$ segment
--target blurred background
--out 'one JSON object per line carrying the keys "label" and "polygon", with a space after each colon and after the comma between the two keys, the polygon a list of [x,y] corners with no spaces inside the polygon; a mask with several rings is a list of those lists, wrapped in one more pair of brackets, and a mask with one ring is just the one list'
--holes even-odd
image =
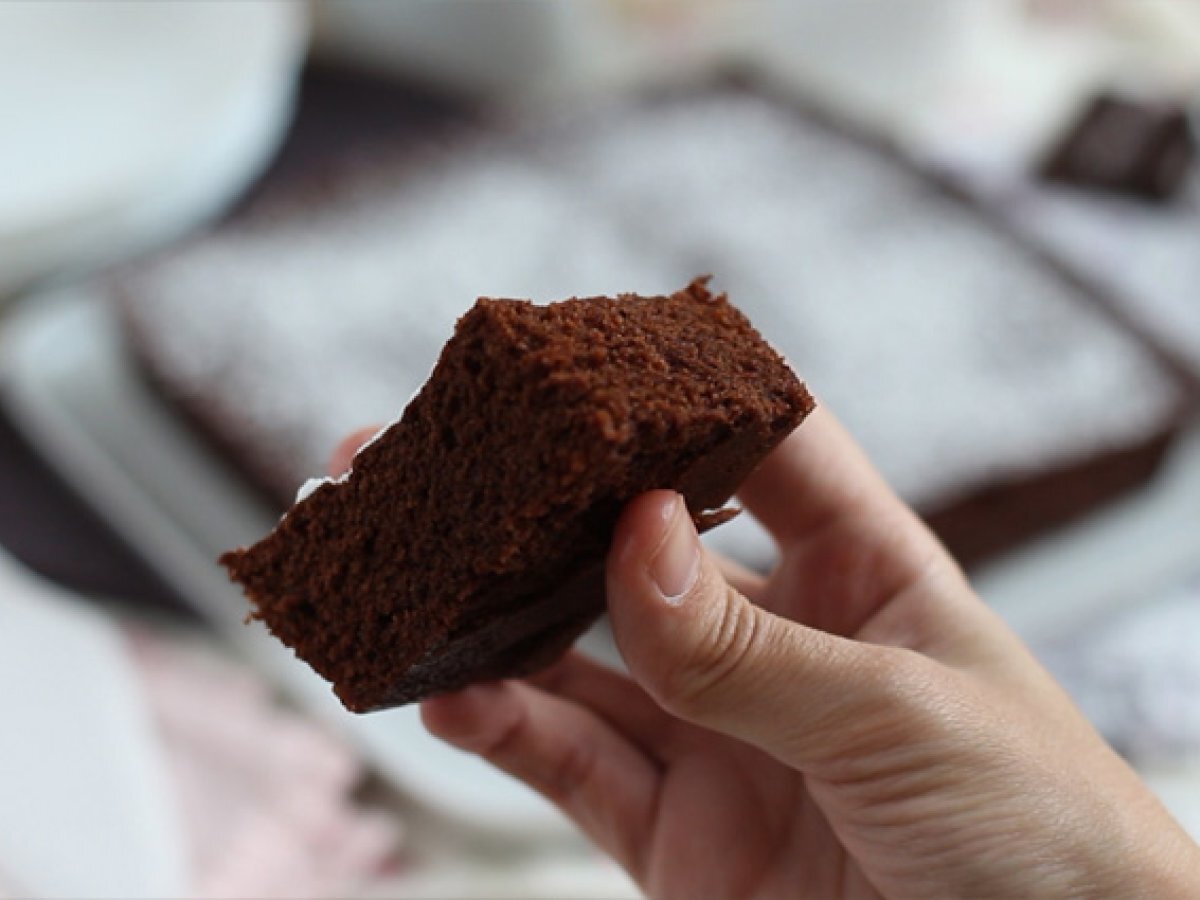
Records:
{"label": "blurred background", "polygon": [[[1193,117],[1200,104],[1200,4],[1191,0],[575,0],[468,0],[202,3],[0,3],[0,677],[0,896],[241,897],[636,897],[627,880],[526,789],[426,737],[412,708],[355,718],[341,710],[324,683],[266,635],[213,562],[218,552],[263,534],[349,429],[396,417],[476,295],[532,297],[671,291],[709,273],[859,437],[887,476],[966,565],[981,593],[1022,635],[1194,834],[1200,836],[1200,199]],[[711,536],[725,552],[765,569],[773,548],[752,523],[739,521]],[[590,652],[617,663],[602,626],[584,640]]]}

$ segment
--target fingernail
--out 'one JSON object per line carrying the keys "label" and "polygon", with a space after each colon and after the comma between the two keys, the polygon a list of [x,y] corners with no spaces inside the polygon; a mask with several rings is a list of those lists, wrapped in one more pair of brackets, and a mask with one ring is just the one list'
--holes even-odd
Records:
{"label": "fingernail", "polygon": [[651,577],[663,598],[669,605],[678,606],[697,580],[700,569],[700,550],[697,536],[682,498],[677,496],[674,503],[664,506],[665,533],[661,543],[650,563],[649,570]]}

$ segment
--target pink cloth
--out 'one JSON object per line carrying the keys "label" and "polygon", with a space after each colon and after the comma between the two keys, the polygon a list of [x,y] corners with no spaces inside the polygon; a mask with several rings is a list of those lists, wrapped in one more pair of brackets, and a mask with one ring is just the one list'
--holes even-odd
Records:
{"label": "pink cloth", "polygon": [[211,651],[138,630],[130,630],[132,656],[164,744],[191,863],[191,895],[199,898],[347,896],[396,870],[401,833],[398,821],[379,810],[366,809],[351,797],[364,774],[363,763],[345,744],[310,720],[279,705],[256,675]]}

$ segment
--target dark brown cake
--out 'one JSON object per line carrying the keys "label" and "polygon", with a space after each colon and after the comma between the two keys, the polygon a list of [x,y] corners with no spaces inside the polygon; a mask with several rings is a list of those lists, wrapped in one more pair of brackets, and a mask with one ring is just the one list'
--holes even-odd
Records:
{"label": "dark brown cake", "polygon": [[603,611],[602,565],[622,504],[651,488],[673,488],[684,494],[700,528],[717,524],[730,514],[717,511],[764,456],[804,418],[814,403],[794,374],[723,295],[714,296],[701,279],[673,296],[574,299],[541,307],[526,301],[481,299],[458,323],[429,380],[398,421],[358,454],[348,479],[324,484],[294,507],[271,535],[249,549],[226,553],[221,561],[244,587],[271,631],[326,678],[349,709],[360,712],[398,705],[477,681],[528,673],[553,661]]}

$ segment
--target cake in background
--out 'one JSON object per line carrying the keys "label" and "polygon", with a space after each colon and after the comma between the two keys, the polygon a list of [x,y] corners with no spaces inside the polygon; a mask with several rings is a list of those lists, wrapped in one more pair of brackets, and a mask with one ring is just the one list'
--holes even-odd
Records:
{"label": "cake in background", "polygon": [[[955,37],[961,51],[940,70],[937,86],[896,116],[871,119],[911,152],[947,172],[1029,239],[1063,260],[1097,286],[1129,326],[1149,334],[1170,353],[1177,368],[1194,387],[1200,384],[1200,317],[1196,313],[1200,284],[1200,166],[1195,161],[1175,172],[1171,201],[1156,204],[1110,192],[1045,182],[1038,172],[1074,123],[1084,119],[1099,97],[1110,95],[1148,110],[1174,110],[1192,119],[1200,103],[1200,4],[1192,0],[998,0],[969,4],[975,16]],[[1172,129],[1186,156],[1186,140],[1177,117]],[[1119,154],[1129,138],[1121,135],[1106,154]]]}
{"label": "cake in background", "polygon": [[1103,285],[1128,321],[1148,333],[1170,352],[1175,364],[1194,388],[1200,385],[1200,314],[1196,313],[1200,285],[1200,180],[1196,128],[1185,107],[1168,95],[1153,99],[1103,94],[1085,103],[1076,126],[1066,133],[1041,170],[1046,182],[1033,177],[1011,180],[990,191],[998,207],[1016,227]]}
{"label": "cake in background", "polygon": [[[817,396],[846,421],[902,495],[919,508],[962,559],[976,560],[1090,507],[1151,475],[1188,399],[1151,347],[1118,327],[1071,279],[1001,231],[990,218],[870,141],[755,92],[722,89],[535,120],[428,152],[394,158],[320,193],[298,184],[293,196],[120,277],[114,284],[133,346],[155,380],[285,503],[308,476],[318,473],[341,436],[365,424],[391,420],[423,380],[466,297],[488,294],[542,299],[632,290],[655,295],[708,270],[784,354],[800,362]],[[725,529],[717,544],[752,564],[764,565],[772,553],[761,535],[744,525]]]}

